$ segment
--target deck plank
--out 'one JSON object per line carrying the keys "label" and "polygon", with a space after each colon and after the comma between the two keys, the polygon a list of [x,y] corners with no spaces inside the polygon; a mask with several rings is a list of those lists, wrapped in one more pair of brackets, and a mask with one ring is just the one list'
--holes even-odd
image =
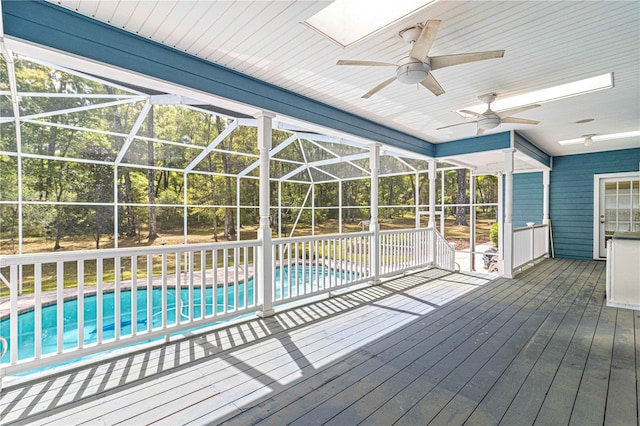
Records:
{"label": "deck plank", "polygon": [[[467,312],[456,309],[441,311],[441,316],[437,322],[427,325],[423,330],[418,332],[418,336],[422,336],[423,340],[412,346],[413,340],[408,340],[401,342],[405,347],[395,346],[378,353],[372,351],[375,355],[374,360],[364,363],[353,370],[351,375],[332,380],[326,384],[321,380],[315,380],[308,393],[296,392],[295,395],[305,395],[296,399],[294,404],[286,398],[291,394],[284,395],[282,399],[274,399],[271,405],[275,407],[280,406],[284,409],[274,412],[270,412],[276,423],[281,420],[286,422],[289,418],[305,412],[305,409],[316,406],[324,400],[333,396],[335,392],[343,390],[350,385],[354,377],[358,379],[377,372],[379,368],[379,363],[382,359],[387,362],[387,366],[391,373],[401,371],[406,374],[399,375],[396,380],[402,376],[415,377],[414,373],[403,368],[413,359],[418,358],[431,349],[437,348],[440,343],[444,342],[451,336],[455,336],[452,341],[448,343],[449,348],[454,348],[456,343],[464,340],[466,335],[472,335],[474,331],[467,331],[465,335],[459,331],[467,327],[481,328],[483,321],[482,313],[487,313],[491,306],[495,305],[503,298],[516,291],[516,286],[507,286],[502,293],[486,300],[478,299],[475,307],[471,306],[472,310]],[[246,421],[252,422],[258,419],[237,418],[235,423],[240,424]],[[447,347],[441,346],[439,351],[446,351]],[[417,325],[418,331],[421,326]]]}
{"label": "deck plank", "polygon": [[637,420],[637,414],[636,377],[633,373],[636,369],[635,343],[634,338],[634,311],[627,309],[618,309],[616,321],[609,381],[609,391],[607,397],[605,416],[605,425],[635,424]]}
{"label": "deck plank", "polygon": [[549,259],[511,279],[500,278],[489,281],[484,275],[427,270],[280,313],[272,317],[242,322],[108,360],[97,360],[88,366],[11,386],[0,394],[0,423],[5,424],[55,423],[60,424],[300,424],[448,424],[638,424],[640,355],[640,312],[607,307],[604,298],[604,262],[564,259]]}
{"label": "deck plank", "polygon": [[[547,290],[549,286],[539,286],[532,292],[515,291],[502,301],[494,316],[487,319],[483,326],[474,332],[470,338],[465,338],[460,345],[439,360],[433,359],[436,363],[427,370],[418,375],[411,375],[406,382],[390,377],[380,384],[375,382],[375,390],[366,383],[360,384],[360,380],[334,397],[334,405],[339,406],[344,401],[356,400],[344,410],[330,420],[330,424],[345,424],[350,423],[356,419],[368,416],[374,412],[391,398],[399,398],[406,402],[410,399],[401,392],[407,392],[412,395],[429,397],[433,402],[433,396],[427,391],[438,383],[438,379],[453,371],[460,372],[462,363],[473,358],[472,365],[481,357],[480,353],[496,343],[493,341],[487,345],[494,338],[504,338],[500,330],[507,323],[511,326],[515,325],[514,316],[541,293]],[[318,414],[311,411],[299,419],[299,423],[305,423],[305,419],[321,419]],[[392,420],[384,417],[376,416],[374,422],[388,423]],[[423,424],[425,419],[411,419],[410,423],[416,423]],[[427,367],[426,361],[418,361],[421,367]],[[411,365],[402,366],[402,370],[411,369]],[[548,290],[547,297],[552,292]],[[435,406],[438,404],[429,404]]]}

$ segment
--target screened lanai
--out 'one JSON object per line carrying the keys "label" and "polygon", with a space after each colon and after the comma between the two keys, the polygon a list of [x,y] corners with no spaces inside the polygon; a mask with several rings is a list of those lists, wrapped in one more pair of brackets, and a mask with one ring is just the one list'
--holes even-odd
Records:
{"label": "screened lanai", "polygon": [[[511,216],[509,199],[514,171],[529,160],[515,149],[514,133],[499,137],[492,152],[482,153],[431,157],[419,145],[411,149],[334,129],[177,85],[25,44],[13,43],[17,51],[4,49],[0,69],[0,160],[3,166],[0,175],[0,325],[5,341],[5,374],[18,373],[157,338],[174,339],[195,328],[211,326],[250,315],[270,316],[279,309],[373,284],[424,267],[509,274],[547,255],[547,223],[514,229],[498,218]],[[498,156],[497,166],[484,160]],[[499,194],[507,194],[504,204]]]}
{"label": "screened lanai", "polygon": [[[2,254],[11,254],[77,248],[87,249],[125,246],[160,239],[161,244],[196,242],[207,226],[214,240],[253,238],[259,217],[259,158],[256,117],[194,97],[121,82],[7,52],[2,61],[2,184],[0,189]],[[370,165],[371,142],[293,120],[273,119],[270,161],[270,219],[274,237],[368,229],[370,221],[371,174]],[[433,159],[386,145],[379,150],[378,193],[382,229],[398,227],[397,223],[426,227],[429,204],[428,171]],[[446,234],[444,213],[460,215],[468,225],[478,213],[494,219],[497,213],[497,180],[495,176],[475,175],[454,164],[437,162],[436,203],[439,229]],[[467,232],[451,240],[465,246],[474,245],[474,232]],[[69,242],[69,235],[91,234],[90,242]],[[471,186],[478,188],[479,200],[469,195]],[[459,170],[464,170],[466,182],[460,182]],[[479,231],[486,241],[489,231]]]}

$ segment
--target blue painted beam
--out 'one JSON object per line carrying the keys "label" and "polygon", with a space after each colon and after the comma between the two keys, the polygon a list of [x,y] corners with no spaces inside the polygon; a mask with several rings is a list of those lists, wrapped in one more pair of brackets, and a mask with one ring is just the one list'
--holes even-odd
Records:
{"label": "blue painted beam", "polygon": [[37,1],[16,1],[2,0],[2,9],[5,34],[20,39],[63,51],[195,89],[316,124],[321,125],[368,139],[433,157],[435,149],[432,143],[387,127],[366,119],[228,69],[166,46],[86,17],[53,4]]}
{"label": "blue painted beam", "polygon": [[454,141],[441,143],[435,145],[435,154],[436,158],[440,158],[464,154],[482,152],[487,151],[507,149],[511,147],[510,131],[493,134]]}
{"label": "blue painted beam", "polygon": [[552,166],[551,165],[551,157],[545,152],[539,148],[518,132],[514,132],[514,148],[523,153],[524,153],[535,160],[548,167]]}

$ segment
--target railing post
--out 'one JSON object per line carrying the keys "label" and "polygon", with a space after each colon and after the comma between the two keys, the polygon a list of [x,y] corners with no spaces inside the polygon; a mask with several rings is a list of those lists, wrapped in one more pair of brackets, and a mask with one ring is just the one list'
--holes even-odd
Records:
{"label": "railing post", "polygon": [[378,216],[378,181],[380,157],[380,144],[375,143],[370,145],[370,160],[371,182],[371,212],[370,231],[373,232],[371,244],[370,257],[370,264],[372,280],[372,285],[380,284],[380,264],[381,260],[380,256],[381,248],[380,230]]}
{"label": "railing post", "polygon": [[428,227],[432,230],[429,236],[429,263],[434,266],[436,262],[436,213],[435,209],[436,201],[436,192],[437,160],[429,160],[429,167],[428,171],[429,175],[429,222]]}
{"label": "railing post", "polygon": [[535,223],[533,222],[528,222],[527,225],[530,229],[530,236],[531,240],[530,249],[530,259],[531,263],[533,263],[535,258]]}
{"label": "railing post", "polygon": [[274,262],[272,248],[272,232],[270,226],[270,185],[269,154],[272,144],[272,120],[276,115],[261,110],[256,116],[257,120],[258,148],[260,154],[259,207],[260,222],[257,234],[260,244],[258,248],[258,266],[255,270],[258,286],[258,308],[257,315],[264,317],[273,315],[273,284],[272,280]]}

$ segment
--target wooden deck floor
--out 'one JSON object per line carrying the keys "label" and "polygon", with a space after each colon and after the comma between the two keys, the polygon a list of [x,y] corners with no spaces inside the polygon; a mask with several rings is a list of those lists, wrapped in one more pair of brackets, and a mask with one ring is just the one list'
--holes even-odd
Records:
{"label": "wooden deck floor", "polygon": [[567,424],[638,424],[638,372],[640,368],[640,312],[606,307],[604,296],[604,262],[557,259],[545,261],[514,278],[489,280],[486,276],[430,270],[397,279],[372,288],[336,297],[260,320],[254,320],[200,336],[94,364],[70,373],[5,388],[0,399],[0,423],[109,424],[316,424],[350,425],[361,424],[452,424],[558,425]]}

